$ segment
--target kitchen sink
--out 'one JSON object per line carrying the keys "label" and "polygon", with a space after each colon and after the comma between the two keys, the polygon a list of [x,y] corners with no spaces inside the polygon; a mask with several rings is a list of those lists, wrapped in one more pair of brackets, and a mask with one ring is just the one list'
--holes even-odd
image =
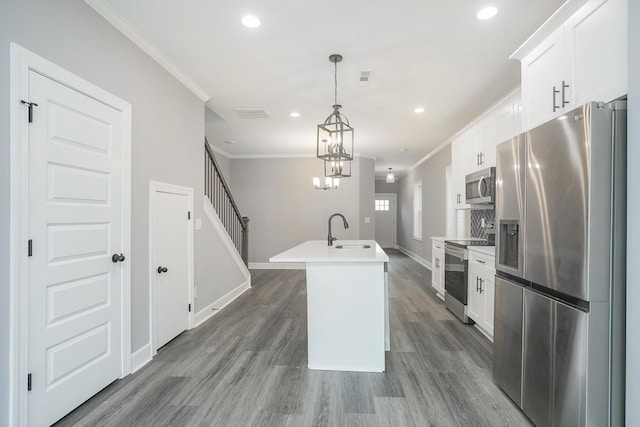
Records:
{"label": "kitchen sink", "polygon": [[340,244],[335,246],[336,249],[367,249],[372,247],[368,244]]}

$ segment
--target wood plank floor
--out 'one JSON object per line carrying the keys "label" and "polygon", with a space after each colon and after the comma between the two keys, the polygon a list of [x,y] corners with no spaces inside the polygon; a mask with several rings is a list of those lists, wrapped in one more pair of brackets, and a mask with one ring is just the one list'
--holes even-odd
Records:
{"label": "wood plank floor", "polygon": [[526,426],[531,424],[493,382],[491,372],[491,343],[474,328],[461,323],[448,312],[432,290],[429,270],[395,250],[386,250],[390,257],[390,301],[391,351],[386,353],[386,373],[362,373],[307,370],[306,331],[306,291],[304,270],[252,270],[252,288],[200,327],[182,334],[163,348],[152,362],[136,373],[112,384],[59,422],[56,426],[386,426]]}

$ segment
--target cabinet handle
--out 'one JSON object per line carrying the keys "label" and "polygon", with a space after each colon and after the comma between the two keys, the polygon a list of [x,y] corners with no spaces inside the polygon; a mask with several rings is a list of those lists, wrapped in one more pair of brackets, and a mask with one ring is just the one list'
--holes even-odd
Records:
{"label": "cabinet handle", "polygon": [[479,279],[480,278],[476,277],[476,292],[480,291],[479,290]]}
{"label": "cabinet handle", "polygon": [[560,91],[556,89],[556,86],[553,86],[553,112],[555,112],[561,107],[557,105],[556,104],[556,95],[560,93]]}
{"label": "cabinet handle", "polygon": [[480,293],[483,293],[483,287],[482,287],[484,280],[481,278],[479,278],[480,284],[480,290],[479,288]]}
{"label": "cabinet handle", "polygon": [[484,155],[481,151],[479,154],[479,165],[483,165],[484,164],[484,160],[483,159]]}
{"label": "cabinet handle", "polygon": [[562,84],[562,107],[566,106],[570,102],[565,100],[566,96],[566,89],[570,87],[569,86],[563,79]]}
{"label": "cabinet handle", "polygon": [[478,263],[485,264],[486,262],[482,260],[477,260]]}

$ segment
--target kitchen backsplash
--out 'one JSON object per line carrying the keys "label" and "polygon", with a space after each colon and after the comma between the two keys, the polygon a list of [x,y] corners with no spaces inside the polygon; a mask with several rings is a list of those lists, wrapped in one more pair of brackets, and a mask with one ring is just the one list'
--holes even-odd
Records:
{"label": "kitchen backsplash", "polygon": [[486,228],[482,226],[482,218],[484,218],[485,224],[489,222],[493,223],[495,220],[495,211],[492,207],[491,209],[475,209],[471,210],[470,231],[471,237],[478,238],[487,239],[487,235]]}

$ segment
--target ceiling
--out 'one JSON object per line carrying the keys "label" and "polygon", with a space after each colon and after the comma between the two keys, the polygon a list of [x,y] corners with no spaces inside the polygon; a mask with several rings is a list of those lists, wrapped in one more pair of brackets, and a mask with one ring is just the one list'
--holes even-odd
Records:
{"label": "ceiling", "polygon": [[[500,12],[493,18],[482,22],[475,17],[479,9],[488,4],[486,0],[406,0],[396,1],[346,0],[303,1],[281,0],[186,0],[180,1],[134,0],[85,0],[199,94],[210,110],[206,116],[206,134],[213,145],[234,157],[315,156],[316,126],[331,113],[334,100],[334,65],[327,59],[331,53],[343,54],[344,60],[338,64],[338,100],[355,131],[355,152],[376,159],[376,176],[382,176],[389,166],[400,175],[439,146],[519,84],[520,68],[518,61],[507,59],[565,0],[489,0]],[[264,108],[270,117],[248,119],[237,116],[236,108]],[[239,20],[246,14],[257,15],[263,24],[257,29],[244,28]],[[369,86],[361,86],[359,80],[362,70],[371,70]],[[424,106],[424,114],[413,113],[416,106]],[[288,116],[293,110],[301,114],[297,119]]]}

